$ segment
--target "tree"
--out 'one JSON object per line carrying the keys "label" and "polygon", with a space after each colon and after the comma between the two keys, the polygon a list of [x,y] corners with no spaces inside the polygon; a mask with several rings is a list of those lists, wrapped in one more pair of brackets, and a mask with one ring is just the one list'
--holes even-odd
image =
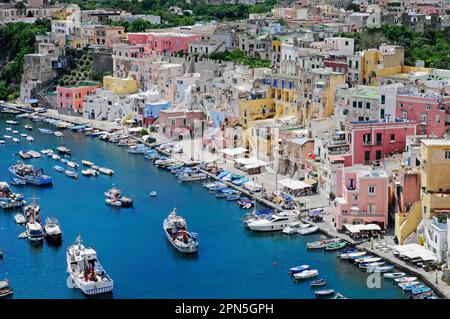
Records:
{"label": "tree", "polygon": [[359,12],[360,10],[360,9],[359,5],[356,4],[352,2],[353,3],[350,3],[346,6],[345,10],[350,11]]}
{"label": "tree", "polygon": [[19,14],[20,16],[24,14],[26,9],[26,6],[23,1],[19,1],[18,3],[17,1],[14,7],[19,11]]}

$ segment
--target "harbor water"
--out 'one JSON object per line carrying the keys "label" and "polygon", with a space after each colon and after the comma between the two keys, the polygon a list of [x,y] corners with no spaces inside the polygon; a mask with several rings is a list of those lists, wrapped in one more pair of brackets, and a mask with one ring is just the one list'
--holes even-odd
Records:
{"label": "harbor water", "polygon": [[[14,298],[85,298],[81,291],[67,288],[66,249],[80,234],[85,245],[94,247],[104,268],[114,280],[114,292],[101,297],[108,298],[316,298],[308,282],[294,283],[288,275],[289,267],[307,264],[316,269],[329,280],[327,286],[349,298],[407,298],[405,294],[389,280],[381,279],[381,287],[370,289],[366,285],[367,274],[349,263],[336,258],[336,253],[321,251],[308,252],[304,244],[324,236],[319,234],[304,236],[287,236],[280,233],[254,233],[244,228],[241,219],[245,212],[233,202],[215,198],[199,182],[179,183],[173,174],[157,168],[142,156],[127,154],[127,149],[64,129],[63,143],[72,151],[71,159],[80,164],[78,181],[52,169],[54,165],[66,166],[44,155],[39,159],[25,160],[53,177],[53,185],[49,187],[13,186],[15,192],[23,193],[29,202],[31,197],[39,198],[43,220],[48,216],[56,217],[60,221],[63,231],[63,243],[59,246],[49,246],[46,242],[40,247],[32,247],[27,240],[17,238],[25,228],[14,223],[14,215],[18,210],[0,210],[0,246],[4,251],[4,259],[0,261],[0,279],[7,277],[14,290]],[[31,144],[21,137],[21,143],[16,144],[9,140],[0,147],[0,181],[9,181],[11,176],[7,168],[20,159],[16,154],[21,150],[53,149],[62,144],[60,138],[37,131],[39,127],[56,129],[46,124],[19,119],[19,123],[11,128],[35,137]],[[162,221],[174,207],[187,220],[189,229],[199,234],[199,253],[195,256],[182,255],[169,244],[162,229]],[[116,208],[105,205],[104,194],[114,183],[125,195],[134,197],[134,208]],[[81,159],[115,170],[113,176],[86,177],[81,175]],[[5,120],[15,117],[3,114],[0,118],[0,135],[15,135],[5,129]],[[28,132],[22,127],[30,123],[34,129]],[[157,193],[156,198],[148,195],[154,189]]]}

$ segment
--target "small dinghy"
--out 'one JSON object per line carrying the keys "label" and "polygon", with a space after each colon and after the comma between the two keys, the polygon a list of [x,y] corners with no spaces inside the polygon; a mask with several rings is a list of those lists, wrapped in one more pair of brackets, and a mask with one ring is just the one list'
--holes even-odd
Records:
{"label": "small dinghy", "polygon": [[150,191],[150,196],[152,197],[156,197],[157,196],[157,192],[156,191],[152,191],[151,193]]}
{"label": "small dinghy", "polygon": [[298,266],[290,268],[289,274],[291,275],[295,275],[294,274],[302,272],[310,268],[310,266],[308,265],[300,265],[302,266]]}
{"label": "small dinghy", "polygon": [[64,172],[65,169],[63,167],[56,165],[52,167],[54,168],[54,169],[59,172]]}
{"label": "small dinghy", "polygon": [[311,225],[310,227],[302,228],[297,231],[297,233],[301,235],[305,235],[314,233],[318,231],[319,227],[315,225]]}
{"label": "small dinghy", "polygon": [[322,290],[318,290],[314,292],[316,296],[327,296],[335,294],[335,293],[334,289],[326,289]]}
{"label": "small dinghy", "polygon": [[312,269],[310,270],[305,270],[299,273],[294,274],[294,278],[297,280],[301,280],[315,277],[319,275],[319,273],[317,269]]}
{"label": "small dinghy", "polygon": [[19,213],[14,216],[14,218],[16,223],[19,224],[24,224],[26,223],[26,219],[24,215],[20,213]]}
{"label": "small dinghy", "polygon": [[394,279],[395,282],[401,284],[399,283],[412,282],[417,280],[417,277],[400,277],[402,278],[398,278]]}
{"label": "small dinghy", "polygon": [[324,278],[320,278],[322,279],[315,280],[310,283],[310,285],[311,287],[322,286],[327,284],[327,280]]}
{"label": "small dinghy", "polygon": [[72,168],[76,168],[75,169],[79,167],[80,166],[76,163],[71,161],[69,161],[65,164],[68,164],[66,165]]}
{"label": "small dinghy", "polygon": [[68,170],[65,170],[64,173],[66,176],[76,179],[78,178],[78,173]]}
{"label": "small dinghy", "polygon": [[27,141],[32,142],[34,141],[34,138],[31,136],[27,136],[26,140],[27,138]]}
{"label": "small dinghy", "polygon": [[397,272],[395,273],[387,273],[383,274],[383,277],[388,279],[392,279],[401,278],[405,276],[407,274],[403,272]]}

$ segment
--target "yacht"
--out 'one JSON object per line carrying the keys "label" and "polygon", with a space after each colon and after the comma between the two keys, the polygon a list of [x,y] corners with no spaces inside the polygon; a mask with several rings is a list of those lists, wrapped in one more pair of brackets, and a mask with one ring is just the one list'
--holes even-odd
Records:
{"label": "yacht", "polygon": [[76,242],[68,248],[66,254],[67,266],[67,270],[75,287],[81,290],[85,295],[93,295],[111,292],[114,286],[113,281],[102,267],[98,260],[96,251],[90,247],[85,247],[82,243],[81,237],[78,235]]}
{"label": "yacht", "polygon": [[196,253],[198,250],[198,235],[195,233],[189,233],[187,229],[187,225],[186,220],[182,217],[177,215],[175,207],[173,210],[163,222],[163,228],[170,243],[179,251],[183,253]]}
{"label": "yacht", "polygon": [[262,219],[253,220],[247,223],[248,228],[254,231],[281,231],[291,223],[297,220],[298,211],[294,210],[295,211],[285,211],[274,214]]}

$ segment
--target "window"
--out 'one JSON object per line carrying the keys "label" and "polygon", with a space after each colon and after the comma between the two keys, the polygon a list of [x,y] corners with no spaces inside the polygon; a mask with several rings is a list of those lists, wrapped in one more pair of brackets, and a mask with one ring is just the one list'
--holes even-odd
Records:
{"label": "window", "polygon": [[366,104],[366,109],[370,109],[370,104],[368,101]]}
{"label": "window", "polygon": [[404,119],[408,119],[408,111],[402,111],[402,118]]}
{"label": "window", "polygon": [[357,106],[357,102],[355,101],[353,101],[353,108],[356,108]]}
{"label": "window", "polygon": [[401,103],[399,104],[400,108],[403,108],[405,106],[403,105],[405,104]]}
{"label": "window", "polygon": [[385,118],[385,110],[384,109],[380,109],[380,118],[383,119]]}
{"label": "window", "polygon": [[432,108],[433,107],[429,104],[426,104],[425,109],[427,110],[431,110]]}
{"label": "window", "polygon": [[368,194],[371,195],[375,195],[375,193],[376,187],[374,186],[369,186],[368,189]]}
{"label": "window", "polygon": [[446,150],[445,153],[445,159],[450,159],[450,150]]}
{"label": "window", "polygon": [[358,108],[362,108],[363,103],[361,102],[363,101],[359,101],[358,104]]}
{"label": "window", "polygon": [[385,102],[385,95],[381,95],[381,104],[383,104],[384,106]]}
{"label": "window", "polygon": [[440,115],[438,114],[436,114],[435,119],[436,123],[440,123]]}
{"label": "window", "polygon": [[391,142],[395,142],[395,134],[391,134],[390,136],[390,140]]}
{"label": "window", "polygon": [[427,114],[426,113],[422,113],[421,116],[421,122],[422,122],[426,123],[427,121]]}

